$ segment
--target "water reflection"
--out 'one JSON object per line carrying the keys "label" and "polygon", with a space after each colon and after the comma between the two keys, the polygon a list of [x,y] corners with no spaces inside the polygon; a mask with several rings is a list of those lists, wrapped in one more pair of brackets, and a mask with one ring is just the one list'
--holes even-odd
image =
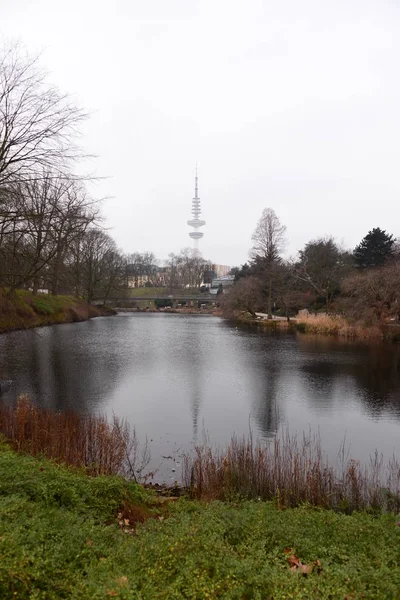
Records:
{"label": "water reflection", "polygon": [[104,411],[124,416],[152,441],[152,453],[157,466],[160,457],[171,455],[171,447],[182,448],[199,441],[204,427],[214,442],[224,444],[233,433],[247,434],[250,428],[264,439],[272,439],[283,424],[298,431],[318,427],[325,436],[326,447],[336,450],[346,431],[357,455],[366,455],[378,447],[387,454],[397,449],[400,418],[400,348],[393,346],[357,344],[326,338],[271,333],[261,334],[250,329],[238,328],[214,317],[187,317],[172,315],[125,314],[114,318],[102,318],[87,322],[12,333],[0,336],[0,379],[13,379],[13,388],[4,395],[11,401],[20,393],[27,393],[39,403],[57,410],[72,409],[88,412]]}
{"label": "water reflection", "polygon": [[[356,385],[356,395],[361,401],[366,412],[375,418],[388,412],[400,419],[400,349],[397,345],[371,344],[360,344],[323,338],[318,339],[307,336],[298,336],[298,347],[303,357],[301,368],[302,373],[307,377],[307,386],[310,390],[315,386],[320,386],[326,400],[334,398],[333,387],[337,385],[339,381],[351,380]],[[310,394],[310,401],[315,400],[316,394]]]}
{"label": "water reflection", "polygon": [[[254,359],[252,377],[253,381],[258,381],[258,388],[257,392],[254,396],[252,413],[253,419],[257,424],[257,429],[262,432],[263,436],[267,439],[274,437],[279,426],[285,401],[286,391],[285,372],[285,364],[277,351],[277,347],[280,343],[276,338],[270,337],[268,341],[267,348],[263,348]],[[266,354],[269,356],[266,361]]]}
{"label": "water reflection", "polygon": [[[106,323],[87,322],[13,333],[1,336],[0,341],[0,377],[14,381],[10,395],[16,396],[22,393],[29,395],[42,405],[55,410],[71,409],[86,412],[101,406],[105,399],[109,399],[119,375],[126,364],[125,356],[120,354],[117,341],[109,338],[110,328]],[[101,340],[96,334],[101,326]],[[111,343],[105,345],[105,339]]]}

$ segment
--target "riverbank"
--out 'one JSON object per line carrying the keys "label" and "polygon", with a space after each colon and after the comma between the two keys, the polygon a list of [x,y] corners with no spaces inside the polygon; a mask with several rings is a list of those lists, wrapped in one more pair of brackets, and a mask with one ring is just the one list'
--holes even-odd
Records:
{"label": "riverbank", "polygon": [[275,600],[283,598],[396,598],[400,583],[398,518],[390,514],[374,515],[358,512],[349,515],[307,506],[282,511],[275,502],[242,501],[220,502],[201,502],[184,499],[160,499],[138,485],[114,476],[89,477],[84,471],[55,464],[51,461],[15,453],[3,443],[0,447],[0,598],[74,598],[78,599],[129,598],[157,599],[190,598],[271,598]]}
{"label": "riverbank", "polygon": [[[247,437],[238,438],[234,435],[224,447],[215,447],[203,440],[191,453],[188,449],[181,454],[182,470],[175,474],[175,480],[182,481],[183,487],[179,487],[176,481],[173,487],[185,490],[192,499],[229,501],[232,497],[252,500],[270,500],[285,508],[296,507],[305,504],[350,513],[357,510],[366,510],[370,512],[400,512],[400,464],[394,455],[387,463],[375,453],[375,459],[364,465],[348,456],[348,449],[343,442],[334,465],[330,463],[322,448],[320,436],[310,431],[299,436],[281,431],[271,443],[256,442],[251,434]],[[135,481],[153,481],[155,473],[150,472],[150,447],[147,441],[140,445],[136,431],[128,422],[115,416],[109,421],[104,415],[57,411],[37,406],[25,395],[20,395],[15,404],[0,401],[0,434],[17,451],[54,460],[61,464],[83,469],[92,476],[107,475],[119,475]]]}
{"label": "riverbank", "polygon": [[315,314],[299,314],[295,317],[288,320],[282,317],[270,319],[255,317],[249,313],[243,312],[239,312],[229,318],[238,323],[257,325],[262,329],[271,330],[280,330],[311,334],[330,336],[334,336],[347,339],[396,342],[400,342],[400,325],[395,323],[373,324],[368,325],[361,322],[351,322],[341,315]]}
{"label": "riverbank", "polygon": [[26,290],[18,290],[12,295],[0,290],[0,333],[4,333],[12,330],[27,329],[46,325],[84,321],[99,316],[107,316],[115,314],[114,310],[107,307],[92,306],[80,299],[71,296],[63,295],[54,296],[49,294],[40,294],[34,295]]}

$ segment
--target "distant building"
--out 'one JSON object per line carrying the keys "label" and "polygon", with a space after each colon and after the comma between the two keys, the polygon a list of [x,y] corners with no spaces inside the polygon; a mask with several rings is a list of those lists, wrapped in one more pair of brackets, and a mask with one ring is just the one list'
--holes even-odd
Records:
{"label": "distant building", "polygon": [[226,277],[230,273],[231,267],[226,265],[211,264],[207,270],[205,270],[204,274],[203,281],[205,285],[211,285],[214,279],[217,278]]}
{"label": "distant building", "polygon": [[204,285],[211,285],[212,282],[216,275],[215,271],[210,269],[208,269],[204,271],[203,280]]}
{"label": "distant building", "polygon": [[[170,265],[161,266],[155,265],[131,264],[127,266],[126,279],[128,288],[155,287],[169,287],[172,283],[176,287],[187,287],[187,282],[183,270],[185,268],[179,265],[173,267]],[[223,279],[225,286],[230,279],[229,273],[232,268],[226,265],[209,264],[203,274],[203,284],[210,288],[217,278],[217,280]]]}
{"label": "distant building", "polygon": [[128,288],[149,287],[162,287],[166,285],[166,277],[165,268],[161,268],[156,265],[149,265],[133,264],[127,266],[127,284]]}
{"label": "distant building", "polygon": [[214,278],[211,284],[210,290],[210,294],[215,295],[218,293],[218,290],[222,289],[222,291],[226,288],[232,286],[234,283],[235,276],[227,275],[226,276]]}
{"label": "distant building", "polygon": [[229,272],[230,272],[231,268],[230,266],[217,264],[213,264],[212,266],[211,264],[211,269],[214,271],[217,278],[228,276]]}
{"label": "distant building", "polygon": [[145,287],[147,283],[147,285],[153,285],[152,280],[152,278],[147,275],[139,275],[135,276],[128,276],[128,287],[130,288]]}

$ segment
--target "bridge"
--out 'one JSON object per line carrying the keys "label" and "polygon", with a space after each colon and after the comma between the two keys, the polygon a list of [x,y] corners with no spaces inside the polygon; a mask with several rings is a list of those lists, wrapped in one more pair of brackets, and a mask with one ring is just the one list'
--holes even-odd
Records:
{"label": "bridge", "polygon": [[[110,298],[106,300],[106,303],[111,306],[119,304],[134,304],[146,302],[163,301],[174,304],[190,302],[194,302],[207,303],[216,302],[218,296],[209,294],[203,293],[201,294],[196,294],[186,295],[182,294],[166,295],[132,296],[119,297],[115,298]],[[100,305],[104,303],[104,299],[98,299],[92,303]]]}

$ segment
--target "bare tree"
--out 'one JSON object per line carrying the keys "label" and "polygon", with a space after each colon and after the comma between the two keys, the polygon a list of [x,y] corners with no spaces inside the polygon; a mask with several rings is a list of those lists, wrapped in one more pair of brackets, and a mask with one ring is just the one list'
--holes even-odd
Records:
{"label": "bare tree", "polygon": [[127,255],[126,260],[126,272],[127,276],[133,278],[135,283],[135,287],[138,287],[139,277],[146,276],[146,282],[150,285],[156,285],[158,272],[157,267],[157,260],[153,252],[137,252]]}
{"label": "bare tree", "polygon": [[264,209],[261,217],[258,222],[255,230],[252,236],[253,246],[250,254],[253,260],[260,258],[265,260],[270,263],[279,260],[281,254],[284,249],[286,238],[285,239],[286,226],[282,225],[274,210],[270,208]]}
{"label": "bare tree", "polygon": [[180,277],[181,286],[188,288],[199,288],[202,282],[205,271],[209,264],[198,251],[191,248],[183,248],[177,258],[178,270]]}
{"label": "bare tree", "polygon": [[282,225],[274,210],[270,208],[264,209],[261,217],[252,236],[253,246],[250,253],[252,260],[259,265],[264,272],[264,277],[266,277],[268,282],[268,318],[272,318],[272,285],[275,265],[279,263],[281,254],[285,245],[285,237],[286,227]]}
{"label": "bare tree", "polygon": [[348,277],[343,281],[341,287],[343,295],[352,300],[347,309],[348,312],[358,319],[361,317],[370,319],[372,317],[381,323],[391,318],[397,321],[400,319],[400,263],[393,263],[385,266],[367,270]]}
{"label": "bare tree", "polygon": [[52,286],[52,292],[57,293],[60,271],[69,245],[82,236],[88,225],[94,221],[97,215],[97,207],[74,182],[54,177],[52,173],[44,172],[41,179],[29,180],[9,185],[2,190],[2,213],[0,217],[0,285],[6,286],[11,291],[18,287],[30,285],[35,294],[40,284],[45,287]]}
{"label": "bare tree", "polygon": [[96,299],[102,298],[104,303],[110,297],[110,292],[122,285],[125,274],[125,261],[123,257],[118,251],[114,240],[102,230],[93,228],[88,230],[76,240],[72,247],[72,252],[71,268],[74,275],[76,292],[90,302]]}
{"label": "bare tree", "polygon": [[252,317],[256,316],[256,311],[262,311],[265,300],[262,287],[262,283],[258,277],[251,275],[242,278],[226,292],[221,296],[221,307],[225,316],[232,317],[239,311],[247,311]]}
{"label": "bare tree", "polygon": [[171,291],[174,287],[187,288],[199,288],[203,281],[205,270],[210,269],[210,262],[204,259],[200,253],[188,247],[181,250],[179,254],[170,253],[168,259],[166,266],[165,280]]}
{"label": "bare tree", "polygon": [[171,294],[172,294],[173,289],[179,285],[179,260],[178,256],[173,253],[169,253],[165,269],[165,281],[169,289]]}
{"label": "bare tree", "polygon": [[295,278],[304,283],[311,288],[320,296],[324,298],[327,310],[329,310],[332,301],[335,294],[339,292],[340,286],[340,281],[348,274],[351,269],[352,258],[349,253],[341,249],[332,237],[329,237],[312,240],[305,245],[304,249],[299,252],[299,260],[292,263],[292,273]]}
{"label": "bare tree", "polygon": [[50,169],[58,176],[66,174],[72,161],[78,157],[80,153],[75,141],[78,125],[88,116],[71,103],[67,95],[63,94],[55,87],[48,84],[46,76],[38,67],[38,57],[23,56],[20,46],[15,46],[2,53],[0,57],[0,186],[17,181],[24,181],[41,177],[44,170]]}
{"label": "bare tree", "polygon": [[23,182],[9,186],[7,191],[8,202],[3,201],[2,205],[0,246],[1,264],[0,270],[2,283],[11,290],[25,285],[32,282],[34,293],[36,293],[43,271],[53,257],[54,246],[51,242],[52,232],[52,220],[55,215],[55,209],[59,199],[56,188],[51,182],[51,178],[44,175],[43,181],[38,180]]}
{"label": "bare tree", "polygon": [[63,264],[71,244],[82,238],[89,226],[97,224],[99,217],[99,209],[97,203],[88,198],[85,191],[74,182],[62,182],[63,192],[60,203],[58,204],[56,213],[52,221],[53,242],[54,246],[53,259],[51,266],[51,281],[50,285],[52,294],[59,294],[60,275]]}

